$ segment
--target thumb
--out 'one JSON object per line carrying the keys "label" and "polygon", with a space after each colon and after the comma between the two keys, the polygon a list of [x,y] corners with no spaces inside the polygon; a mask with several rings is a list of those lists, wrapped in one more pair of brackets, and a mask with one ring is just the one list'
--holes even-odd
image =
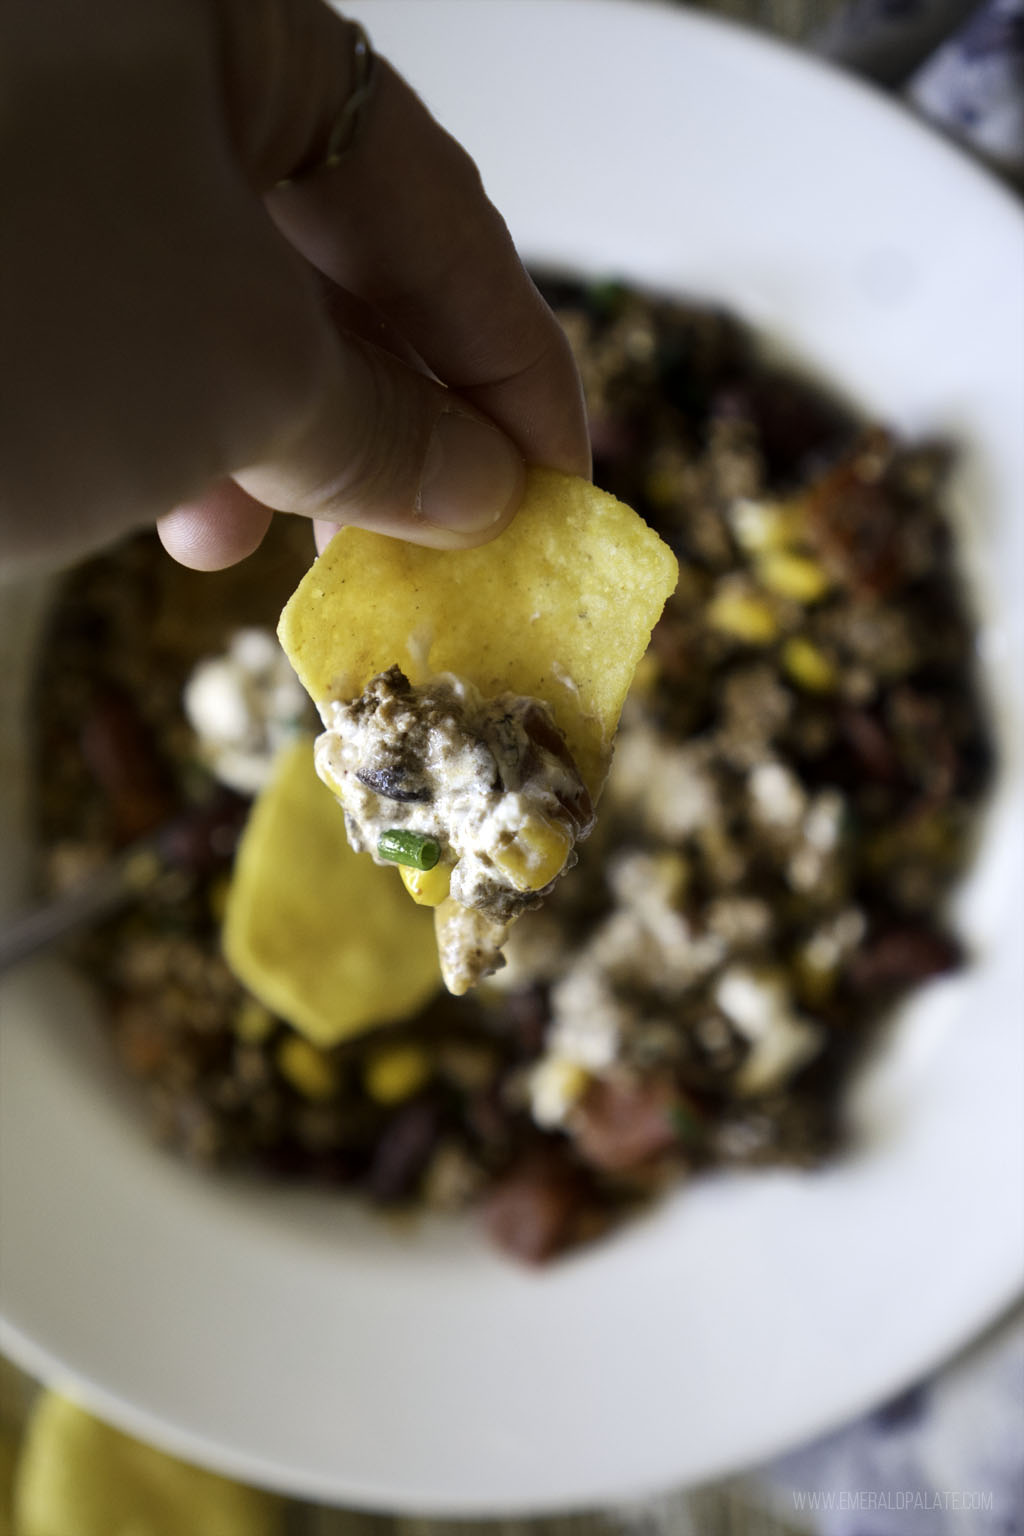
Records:
{"label": "thumb", "polygon": [[350,524],[444,550],[472,546],[496,535],[512,518],[521,500],[526,472],[522,455],[506,435],[454,392],[356,334],[335,331],[325,316],[330,332],[325,370],[303,415],[284,440],[274,442],[273,457],[241,468],[196,500],[160,518],[159,535],[171,554],[185,564],[209,570],[234,562],[255,548],[265,532],[269,509],[300,514],[327,524]]}
{"label": "thumb", "polygon": [[525,470],[521,453],[492,422],[444,386],[358,336],[348,332],[336,338],[322,387],[311,402],[310,413],[287,444],[276,448],[274,460],[250,466],[234,474],[235,483],[264,506],[341,523],[349,523],[438,548],[462,548],[493,536],[513,515],[522,496]]}

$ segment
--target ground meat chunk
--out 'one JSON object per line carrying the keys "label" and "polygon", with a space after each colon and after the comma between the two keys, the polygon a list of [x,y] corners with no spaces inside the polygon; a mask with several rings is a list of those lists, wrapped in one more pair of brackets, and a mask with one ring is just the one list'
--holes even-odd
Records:
{"label": "ground meat chunk", "polygon": [[540,1263],[568,1245],[585,1200],[585,1191],[580,1181],[557,1161],[537,1158],[496,1184],[482,1203],[480,1215],[483,1227],[491,1241],[511,1255],[527,1263]]}
{"label": "ground meat chunk", "polygon": [[642,1165],[677,1143],[678,1136],[672,1117],[673,1108],[679,1097],[670,1082],[656,1078],[645,1081],[617,1073],[594,1082],[571,1115],[570,1126],[577,1146],[590,1165],[609,1172],[621,1172]]}

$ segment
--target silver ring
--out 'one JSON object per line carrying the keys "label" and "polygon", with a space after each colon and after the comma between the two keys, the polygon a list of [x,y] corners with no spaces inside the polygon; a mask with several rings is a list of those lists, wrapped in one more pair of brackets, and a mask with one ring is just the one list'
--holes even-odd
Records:
{"label": "silver ring", "polygon": [[357,141],[363,125],[364,112],[372,92],[376,71],[376,57],[365,29],[356,21],[348,21],[352,31],[352,69],[353,85],[331,128],[323,156],[313,164],[303,167],[276,184],[280,187],[286,187],[306,178],[334,168],[350,153]]}

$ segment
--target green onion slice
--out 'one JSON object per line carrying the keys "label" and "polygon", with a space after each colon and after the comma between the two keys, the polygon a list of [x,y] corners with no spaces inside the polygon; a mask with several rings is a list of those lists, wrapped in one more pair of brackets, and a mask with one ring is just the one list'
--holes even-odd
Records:
{"label": "green onion slice", "polygon": [[378,855],[383,859],[424,871],[431,870],[439,861],[441,850],[437,840],[429,836],[401,829],[390,829],[381,834],[377,847]]}

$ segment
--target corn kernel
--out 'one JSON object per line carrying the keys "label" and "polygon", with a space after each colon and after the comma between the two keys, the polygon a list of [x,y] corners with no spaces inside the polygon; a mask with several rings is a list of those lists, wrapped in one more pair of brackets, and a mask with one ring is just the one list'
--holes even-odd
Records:
{"label": "corn kernel", "polygon": [[526,818],[512,842],[492,855],[495,864],[519,891],[531,891],[540,890],[554,880],[564,867],[572,846],[572,839],[565,829],[541,817]]}
{"label": "corn kernel", "polygon": [[552,1128],[563,1123],[572,1107],[582,1095],[589,1081],[589,1074],[581,1064],[565,1058],[549,1057],[540,1061],[530,1074],[529,1085],[531,1111],[536,1124],[546,1128]]}
{"label": "corn kernel", "polygon": [[245,997],[239,1005],[235,1013],[233,1023],[236,1035],[246,1043],[258,1043],[270,1034],[274,1025],[274,1016],[263,1004],[253,997]]}
{"label": "corn kernel", "polygon": [[718,591],[708,606],[707,617],[712,627],[741,641],[756,645],[768,644],[776,638],[778,625],[774,610],[770,604],[763,599],[743,591],[726,588]]}
{"label": "corn kernel", "polygon": [[367,1092],[372,1099],[383,1105],[395,1104],[413,1095],[429,1078],[431,1071],[430,1059],[425,1050],[414,1044],[386,1046],[369,1055],[364,1067],[364,1080]]}
{"label": "corn kernel", "polygon": [[799,540],[805,531],[804,505],[799,502],[762,502],[745,498],[735,500],[730,510],[730,522],[736,541],[747,554],[756,555],[786,548]]}
{"label": "corn kernel", "polygon": [[405,865],[399,866],[399,874],[408,893],[417,904],[429,907],[436,907],[448,896],[451,882],[452,866],[442,861],[429,870],[421,870]]}
{"label": "corn kernel", "polygon": [[306,1098],[316,1101],[326,1100],[332,1096],[337,1086],[337,1076],[335,1067],[328,1057],[309,1042],[298,1035],[291,1035],[282,1042],[277,1053],[277,1064],[282,1074],[291,1085]]}
{"label": "corn kernel", "polygon": [[690,867],[683,855],[675,851],[664,850],[654,855],[652,859],[652,870],[653,878],[659,897],[663,897],[666,904],[675,907],[681,904],[691,873]]}
{"label": "corn kernel", "polygon": [[784,551],[769,552],[757,562],[757,575],[762,584],[777,595],[802,604],[809,604],[819,601],[827,593],[830,584],[829,577],[822,567],[809,557]]}
{"label": "corn kernel", "polygon": [[816,644],[801,636],[791,636],[784,645],[781,654],[783,668],[798,685],[810,692],[830,692],[835,688],[838,680],[836,669],[829,657]]}

